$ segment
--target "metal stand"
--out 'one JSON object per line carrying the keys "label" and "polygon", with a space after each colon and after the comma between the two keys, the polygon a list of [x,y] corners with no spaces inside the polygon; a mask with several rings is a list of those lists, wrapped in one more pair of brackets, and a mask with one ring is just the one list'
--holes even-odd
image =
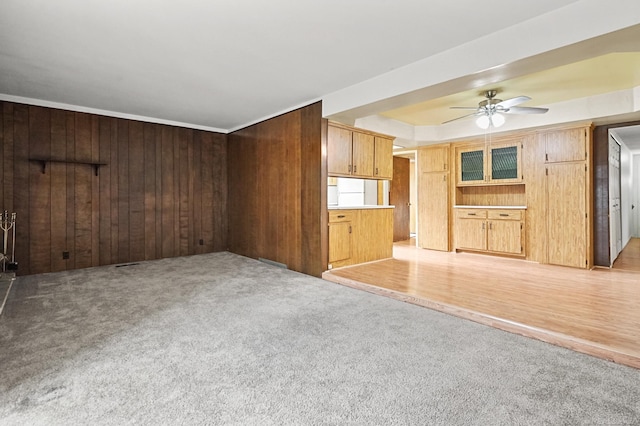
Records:
{"label": "metal stand", "polygon": [[[0,253],[0,287],[4,287],[4,282],[8,280],[8,284],[6,292],[0,304],[0,316],[2,313],[12,287],[13,282],[15,279],[15,273],[13,272],[7,273],[7,271],[16,271],[18,266],[17,262],[15,260],[15,251],[16,229],[15,225],[16,219],[16,212],[10,214],[6,211],[0,214],[0,228],[2,231],[2,253]],[[9,240],[11,240],[11,253],[9,256]]]}
{"label": "metal stand", "polygon": [[[8,270],[13,271],[17,270],[18,263],[15,260],[15,250],[16,230],[15,226],[16,218],[16,213],[14,212],[10,214],[5,210],[0,216],[0,228],[2,231],[3,250],[0,254],[0,262],[1,272],[5,272]],[[11,239],[11,255],[10,257],[8,251],[9,243],[9,239]]]}

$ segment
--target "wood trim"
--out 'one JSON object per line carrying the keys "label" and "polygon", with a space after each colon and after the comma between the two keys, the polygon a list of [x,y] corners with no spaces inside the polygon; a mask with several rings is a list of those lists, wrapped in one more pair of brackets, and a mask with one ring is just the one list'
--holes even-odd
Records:
{"label": "wood trim", "polygon": [[328,123],[329,126],[340,128],[351,131],[357,131],[357,132],[373,136],[382,137],[382,138],[394,140],[396,137],[385,134],[365,129],[355,127],[346,125],[341,123],[329,120]]}

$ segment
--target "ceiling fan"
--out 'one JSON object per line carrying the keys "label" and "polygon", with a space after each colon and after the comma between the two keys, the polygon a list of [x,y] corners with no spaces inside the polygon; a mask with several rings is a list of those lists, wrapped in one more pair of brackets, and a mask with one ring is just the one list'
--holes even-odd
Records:
{"label": "ceiling fan", "polygon": [[527,107],[521,107],[515,106],[530,100],[532,98],[525,96],[520,96],[505,100],[496,99],[497,90],[487,90],[485,94],[486,99],[480,102],[477,107],[451,107],[451,109],[471,110],[475,110],[475,112],[443,122],[443,124],[473,116],[477,116],[476,124],[481,128],[486,129],[491,126],[494,127],[500,127],[505,121],[503,114],[542,114],[547,112],[549,108]]}

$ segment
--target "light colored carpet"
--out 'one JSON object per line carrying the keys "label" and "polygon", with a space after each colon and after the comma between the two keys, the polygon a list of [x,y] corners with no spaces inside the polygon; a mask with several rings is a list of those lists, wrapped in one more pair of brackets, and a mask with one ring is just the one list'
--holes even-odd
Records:
{"label": "light colored carpet", "polygon": [[0,323],[0,425],[115,424],[236,424],[240,425],[337,424],[380,425],[435,424],[509,425],[520,424],[640,424],[640,371],[409,304],[348,288],[228,253],[204,255],[147,262],[125,268],[106,267],[20,278],[16,281]]}

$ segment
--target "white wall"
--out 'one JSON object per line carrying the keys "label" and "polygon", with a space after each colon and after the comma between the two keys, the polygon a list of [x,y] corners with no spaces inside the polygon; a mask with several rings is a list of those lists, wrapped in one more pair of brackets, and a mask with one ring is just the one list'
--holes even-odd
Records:
{"label": "white wall", "polygon": [[632,209],[634,188],[632,164],[632,157],[633,155],[627,146],[623,142],[621,145],[620,159],[621,167],[621,204],[622,226],[622,247],[624,248],[631,238],[634,227]]}
{"label": "white wall", "polygon": [[634,154],[633,157],[632,171],[633,189],[632,204],[634,207],[632,210],[632,224],[633,222],[632,235],[633,237],[640,238],[640,154]]}
{"label": "white wall", "polygon": [[633,185],[632,162],[632,154],[628,147],[623,142],[621,145],[620,157],[621,169],[621,205],[622,227],[622,247],[624,248],[632,237],[633,222],[632,209],[631,209],[633,198]]}

